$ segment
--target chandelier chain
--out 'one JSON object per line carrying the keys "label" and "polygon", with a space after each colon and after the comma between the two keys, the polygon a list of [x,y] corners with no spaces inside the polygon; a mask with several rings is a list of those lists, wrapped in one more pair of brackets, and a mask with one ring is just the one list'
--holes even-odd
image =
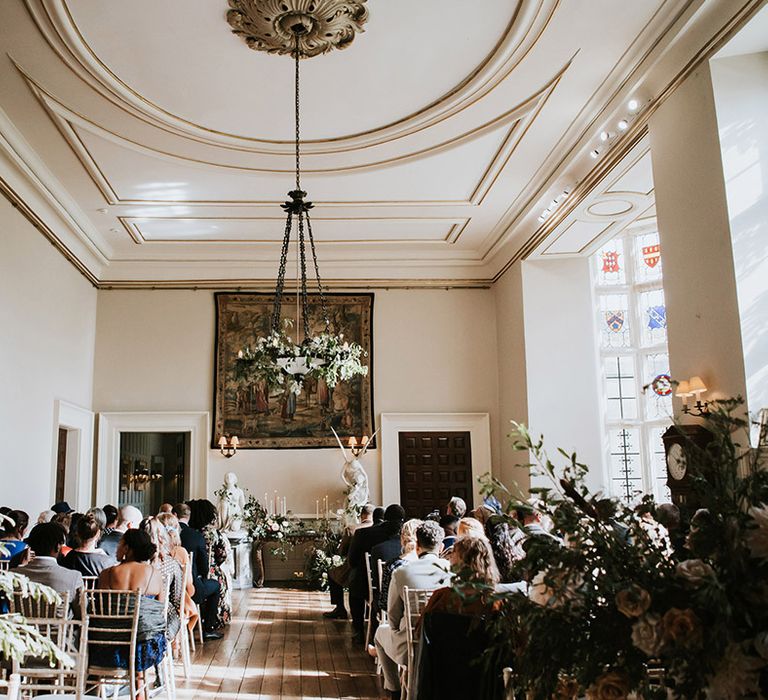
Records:
{"label": "chandelier chain", "polygon": [[300,256],[301,274],[301,289],[302,305],[303,327],[305,340],[310,337],[309,315],[307,286],[306,265],[305,239],[304,228],[304,213],[300,212],[298,216],[298,232]]}
{"label": "chandelier chain", "polygon": [[296,179],[295,183],[297,192],[301,190],[300,183],[300,58],[299,35],[297,32],[295,35],[295,151]]}
{"label": "chandelier chain", "polygon": [[321,280],[319,269],[315,244],[311,224],[309,212],[307,210],[306,217],[307,229],[313,261],[314,269],[319,292],[323,319],[326,329],[330,327],[330,321],[328,313],[325,290]]}
{"label": "chandelier chain", "polygon": [[280,331],[280,325],[281,309],[288,252],[292,219],[292,215],[289,211],[287,215],[279,268],[274,301],[272,321],[272,330],[276,332]]}

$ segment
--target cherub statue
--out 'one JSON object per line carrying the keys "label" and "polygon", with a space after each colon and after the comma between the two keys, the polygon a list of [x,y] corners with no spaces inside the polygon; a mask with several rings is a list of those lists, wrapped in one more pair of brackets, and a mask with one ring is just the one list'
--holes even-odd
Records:
{"label": "cherub statue", "polygon": [[223,487],[219,493],[218,508],[219,517],[222,531],[226,533],[237,534],[241,533],[243,515],[245,504],[245,495],[243,490],[237,486],[237,476],[234,472],[230,472],[225,475]]}
{"label": "cherub statue", "polygon": [[340,476],[348,488],[348,491],[345,510],[358,512],[369,500],[368,477],[359,459],[365,455],[376,433],[370,439],[364,438],[362,443],[358,445],[355,438],[350,438],[349,448],[351,453],[351,458],[348,454],[341,440],[335,430],[331,428],[341,449],[345,462]]}

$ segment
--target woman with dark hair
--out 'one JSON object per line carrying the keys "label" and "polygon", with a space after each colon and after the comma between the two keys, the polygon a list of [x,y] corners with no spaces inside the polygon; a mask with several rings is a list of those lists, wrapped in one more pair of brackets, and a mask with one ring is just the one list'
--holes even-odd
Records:
{"label": "woman with dark hair", "polygon": [[215,620],[211,626],[213,630],[220,629],[231,621],[231,584],[232,560],[230,543],[222,534],[218,528],[218,511],[212,502],[206,499],[201,499],[188,502],[191,509],[190,526],[203,534],[207,548],[209,564],[208,578],[216,581],[220,584],[220,589]]}
{"label": "woman with dark hair", "polygon": [[25,558],[28,547],[23,540],[27,528],[29,523],[29,517],[26,512],[19,510],[9,510],[4,514],[0,528],[0,538],[5,552],[0,551],[0,560],[9,561],[11,569],[20,565]]}
{"label": "woman with dark hair", "polygon": [[65,568],[78,571],[85,576],[99,576],[104,569],[114,566],[117,562],[98,547],[102,531],[96,515],[92,513],[87,513],[78,520],[75,531],[78,546],[71,550],[63,559],[61,563]]}
{"label": "woman with dark hair", "polygon": [[[118,565],[103,570],[99,576],[98,587],[102,589],[140,591],[143,598],[139,611],[139,630],[146,629],[146,621],[156,605],[155,600],[162,602],[164,592],[161,572],[150,563],[156,555],[156,548],[147,533],[140,529],[129,529],[123,535],[117,547]],[[137,642],[135,667],[140,678],[146,669],[160,664],[166,652],[167,644],[164,628],[144,635],[147,639]],[[97,645],[89,649],[89,663],[96,665],[115,666],[127,669],[129,660],[124,646],[109,647]],[[149,616],[142,618],[142,612],[147,612]],[[96,628],[92,633],[99,634]]]}
{"label": "woman with dark hair", "polygon": [[499,571],[501,583],[514,583],[520,579],[514,573],[514,567],[515,563],[525,558],[525,550],[521,547],[526,535],[518,528],[512,527],[505,518],[498,516],[493,516],[486,524],[485,528],[495,561]]}

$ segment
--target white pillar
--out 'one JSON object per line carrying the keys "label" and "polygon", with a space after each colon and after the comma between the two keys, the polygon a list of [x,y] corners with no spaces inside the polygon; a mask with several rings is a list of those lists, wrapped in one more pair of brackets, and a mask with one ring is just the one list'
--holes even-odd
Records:
{"label": "white pillar", "polygon": [[[701,376],[710,390],[709,397],[746,396],[746,387],[742,343],[728,212],[714,100],[709,65],[704,62],[659,108],[649,122],[657,214],[664,271],[664,287],[667,309],[670,367],[674,378],[680,380],[696,375]],[[680,410],[680,401],[675,402],[676,411]]]}

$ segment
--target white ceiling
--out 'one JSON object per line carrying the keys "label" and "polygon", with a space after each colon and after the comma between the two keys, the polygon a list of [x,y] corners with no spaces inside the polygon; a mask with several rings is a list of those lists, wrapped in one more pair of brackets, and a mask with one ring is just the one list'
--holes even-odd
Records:
{"label": "white ceiling", "polygon": [[[322,271],[329,280],[488,282],[535,239],[543,240],[550,231],[535,219],[554,194],[583,180],[597,164],[587,156],[602,125],[624,116],[626,99],[639,96],[646,109],[729,15],[726,1],[680,0],[587,1],[491,0],[469,4],[462,0],[369,0],[370,21],[348,49],[302,62],[303,94],[304,186],[315,205],[313,220]],[[0,66],[0,185],[52,230],[67,255],[101,284],[273,280],[283,226],[280,206],[292,184],[292,63],[289,58],[254,52],[229,30],[226,0],[135,0],[119,3],[72,0],[22,0],[0,3],[0,40],[5,59]],[[640,209],[640,199],[602,193],[602,199],[567,236],[555,230],[548,254],[578,253],[604,219]],[[645,186],[630,170],[625,176],[628,192]]]}

